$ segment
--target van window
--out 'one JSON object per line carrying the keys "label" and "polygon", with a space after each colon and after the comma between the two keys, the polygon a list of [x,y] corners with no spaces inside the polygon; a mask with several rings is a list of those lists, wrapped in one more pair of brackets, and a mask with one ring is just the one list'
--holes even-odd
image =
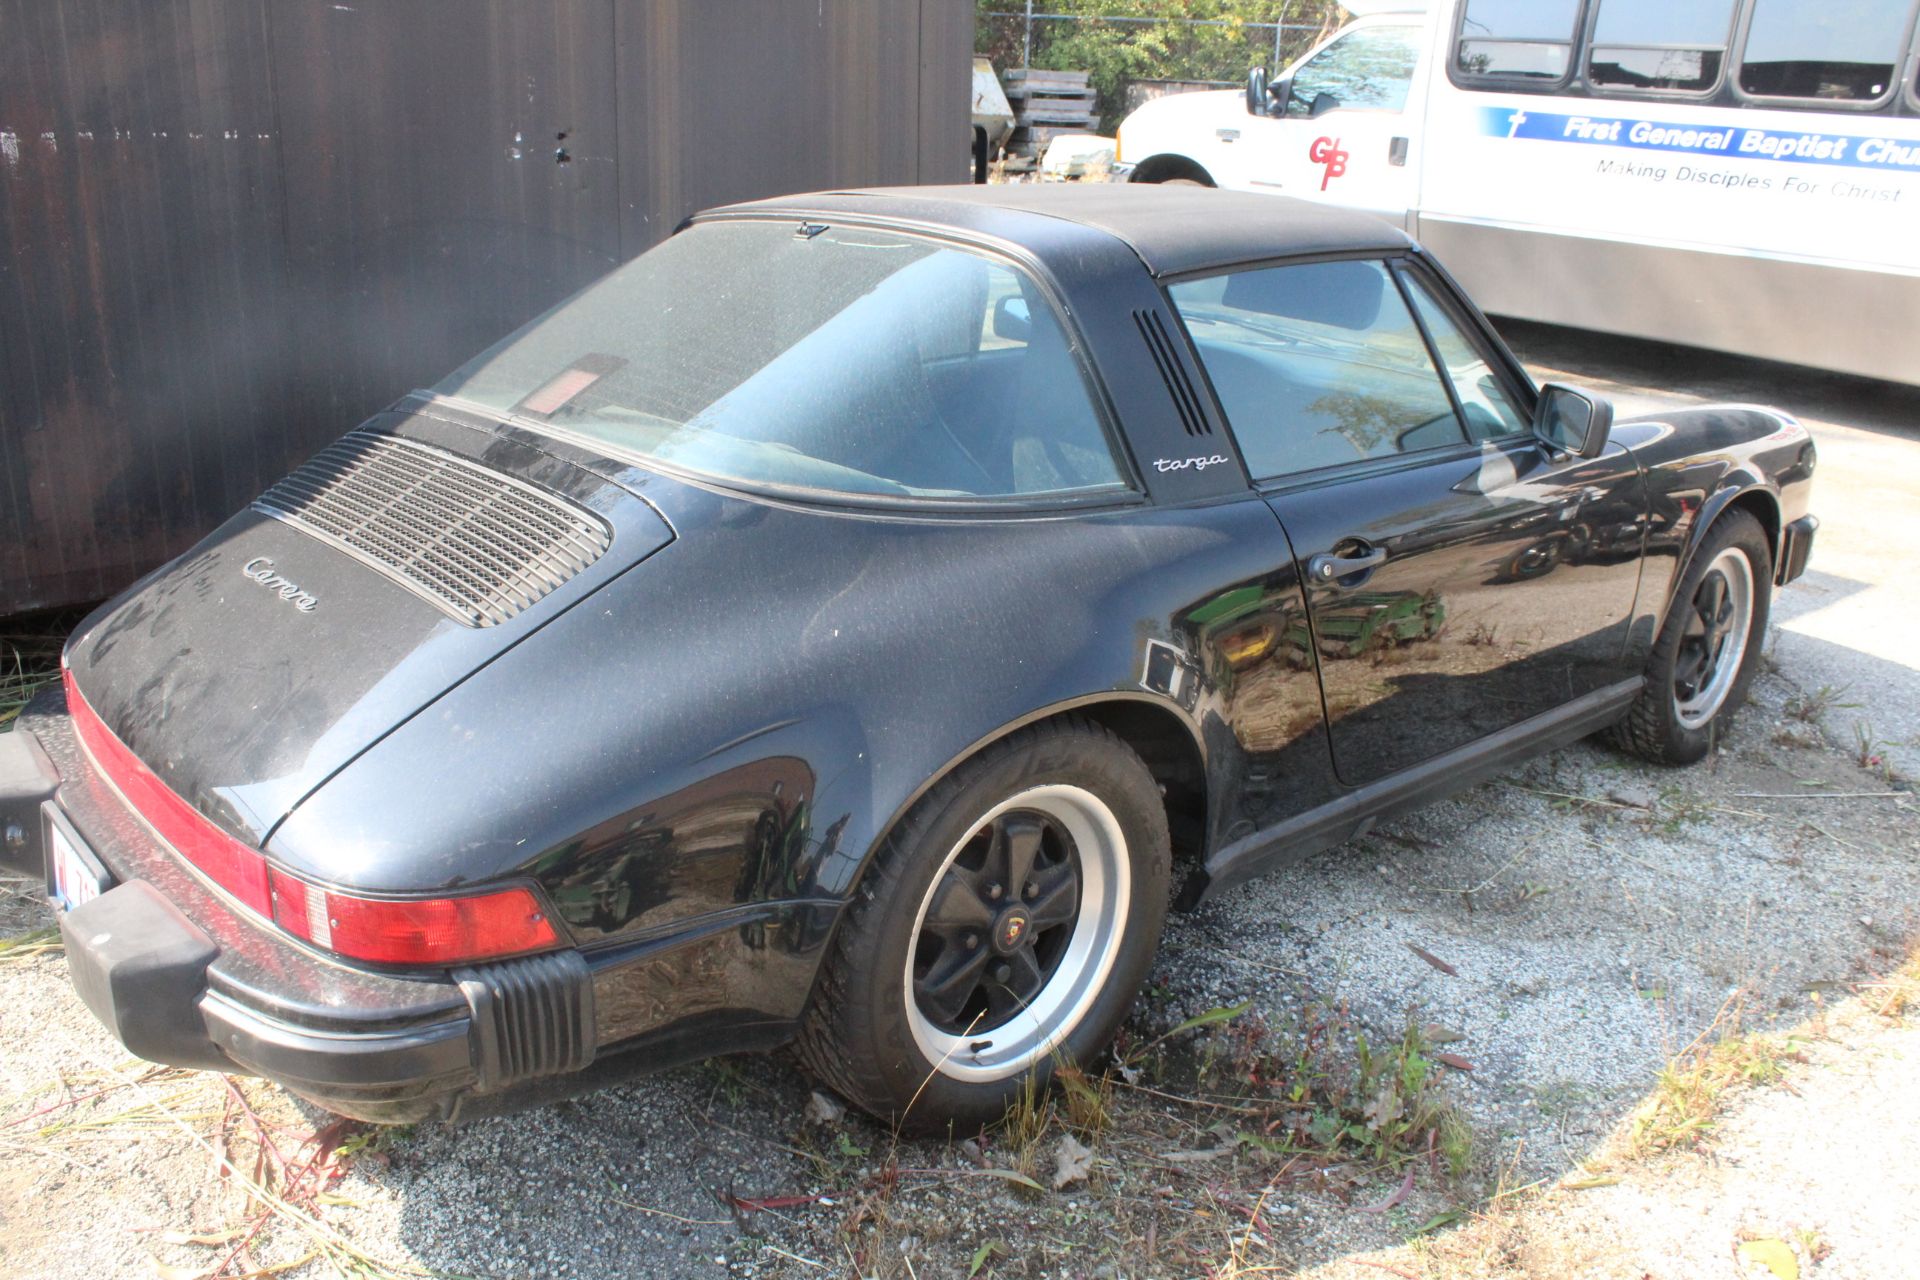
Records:
{"label": "van window", "polygon": [[1732,27],[1733,0],[1601,0],[1587,62],[1587,77],[1594,85],[1651,91],[1705,91],[1718,84]]}
{"label": "van window", "polygon": [[1580,0],[1466,0],[1462,13],[1456,55],[1456,70],[1468,76],[1559,80],[1567,74]]}
{"label": "van window", "polygon": [[1403,110],[1419,55],[1418,29],[1410,26],[1386,26],[1357,29],[1335,40],[1295,70],[1286,115],[1300,117],[1311,116],[1316,99],[1327,94],[1336,108],[1396,111]]}
{"label": "van window", "polygon": [[1872,102],[1885,97],[1894,81],[1912,6],[1910,0],[1828,0],[1816,7],[1797,0],[1755,0],[1739,73],[1739,87],[1748,94],[1836,101]]}
{"label": "van window", "polygon": [[1334,465],[1464,443],[1464,430],[1413,318],[1382,262],[1350,260],[1246,270],[1221,277],[1174,284],[1168,291],[1187,328],[1251,474],[1262,480]]}

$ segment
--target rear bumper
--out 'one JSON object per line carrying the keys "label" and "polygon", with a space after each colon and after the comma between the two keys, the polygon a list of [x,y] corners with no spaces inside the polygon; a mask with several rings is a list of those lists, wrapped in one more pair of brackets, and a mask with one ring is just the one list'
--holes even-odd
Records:
{"label": "rear bumper", "polygon": [[364,1026],[302,1024],[264,1011],[210,980],[223,949],[148,882],[132,879],[60,917],[72,983],[88,1007],[128,1050],[147,1060],[187,1067],[265,1076],[335,1111],[368,1120],[391,1123],[451,1115],[464,1095],[505,1090],[539,1073],[579,1070],[592,1058],[590,992],[584,965],[574,952],[466,971],[459,988],[467,1011],[421,1023],[380,1026],[374,1013]]}
{"label": "rear bumper", "polygon": [[579,952],[564,951],[423,976],[382,973],[344,964],[287,938],[200,880],[153,837],[84,759],[64,717],[42,717],[34,726],[45,750],[41,767],[58,770],[57,793],[41,805],[26,845],[43,860],[53,826],[107,872],[113,887],[61,915],[60,925],[74,987],[93,1013],[133,1054],[168,1065],[259,1075],[343,1115],[386,1124],[455,1117],[470,1106],[503,1110],[532,1081],[578,1073],[592,1062],[596,1049],[593,975]]}
{"label": "rear bumper", "polygon": [[0,861],[30,874],[38,874],[44,866],[41,806],[53,793],[59,777],[34,734],[17,730],[0,733]]}

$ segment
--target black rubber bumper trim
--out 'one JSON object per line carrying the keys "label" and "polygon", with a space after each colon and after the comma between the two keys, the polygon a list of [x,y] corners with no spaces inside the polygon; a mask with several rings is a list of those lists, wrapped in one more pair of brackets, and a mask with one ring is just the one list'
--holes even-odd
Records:
{"label": "black rubber bumper trim", "polygon": [[42,804],[53,796],[60,776],[35,735],[18,727],[0,734],[0,861],[37,876],[43,872],[45,856],[40,811]]}
{"label": "black rubber bumper trim", "polygon": [[230,1070],[228,1062],[208,1038],[196,1008],[206,987],[206,969],[219,950],[212,940],[154,888],[141,880],[120,885],[61,915],[59,923],[72,984],[88,1008],[129,1051],[142,1058],[166,1065],[203,1069]]}
{"label": "black rubber bumper trim", "polygon": [[262,1016],[212,991],[199,1004],[207,1036],[226,1056],[246,1070],[304,1091],[321,1092],[334,1085],[359,1090],[383,1086],[410,1086],[444,1078],[446,1091],[471,1083],[473,1075],[469,1043],[470,1021],[464,1018],[417,1028],[371,1032],[317,1031],[293,1026]]}
{"label": "black rubber bumper trim", "polygon": [[1777,585],[1784,585],[1797,579],[1804,573],[1810,558],[1815,535],[1819,527],[1819,519],[1809,514],[1789,523],[1785,531],[1785,546],[1777,579]]}
{"label": "black rubber bumper trim", "polygon": [[566,950],[455,970],[453,975],[469,1003],[474,1034],[474,1057],[481,1092],[492,1092],[543,1076],[576,1073],[592,1063],[596,1048],[595,1002],[591,970],[579,952]]}

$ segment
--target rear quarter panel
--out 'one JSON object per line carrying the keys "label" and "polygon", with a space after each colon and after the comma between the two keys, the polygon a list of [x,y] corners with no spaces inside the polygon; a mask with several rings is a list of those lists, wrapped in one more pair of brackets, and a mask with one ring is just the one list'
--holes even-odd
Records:
{"label": "rear quarter panel", "polygon": [[[1313,671],[1269,661],[1257,718],[1239,702],[1255,673],[1231,669],[1220,648],[1264,617],[1282,638],[1299,596],[1279,526],[1257,498],[1176,509],[1134,508],[1056,519],[906,519],[805,510],[662,481],[645,488],[680,534],[675,545],[612,583],[398,728],[305,802],[275,832],[269,852],[296,868],[367,890],[418,891],[526,874],[540,880],[578,942],[591,947],[650,934],[753,903],[802,900],[836,905],[849,893],[876,841],[925,786],[983,743],[1034,717],[1094,699],[1146,700],[1180,721],[1216,777],[1209,832],[1229,838],[1271,818],[1250,805],[1308,806],[1333,784]],[[1143,687],[1148,647],[1171,647],[1186,671],[1170,694]]]}

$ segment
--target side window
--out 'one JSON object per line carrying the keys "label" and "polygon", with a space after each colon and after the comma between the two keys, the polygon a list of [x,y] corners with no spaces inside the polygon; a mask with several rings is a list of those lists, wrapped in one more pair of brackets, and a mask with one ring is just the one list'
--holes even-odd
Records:
{"label": "side window", "polygon": [[1261,479],[1462,442],[1465,435],[1415,322],[1382,262],[1353,260],[1259,269],[1173,285],[1168,291],[1189,332],[1252,475]]}
{"label": "side window", "polygon": [[1719,84],[1731,31],[1734,8],[1733,0],[1601,0],[1585,67],[1588,80],[1595,86],[1648,91],[1701,92]]}
{"label": "side window", "polygon": [[1124,480],[1060,323],[1032,283],[1008,265],[978,256],[955,254],[944,293],[929,292],[895,320],[916,345],[928,398],[924,419],[900,434],[893,467],[912,486],[929,490],[950,489],[956,497],[973,488],[1011,495],[1064,492],[1122,484]]}
{"label": "side window", "polygon": [[1579,0],[1464,0],[1455,55],[1455,70],[1463,77],[1513,78],[1558,81],[1567,74],[1580,6]]}
{"label": "side window", "polygon": [[1482,442],[1529,431],[1529,424],[1512,402],[1510,395],[1485,357],[1443,306],[1411,271],[1401,275],[1459,401],[1470,440]]}
{"label": "side window", "polygon": [[1815,7],[1796,0],[1754,0],[1738,78],[1739,88],[1750,95],[1847,102],[1875,102],[1887,97],[1899,69],[1912,0],[1831,0]]}
{"label": "side window", "polygon": [[1335,108],[1398,111],[1403,110],[1419,55],[1418,28],[1389,26],[1360,29],[1345,35],[1323,49],[1295,71],[1286,114],[1293,118],[1313,115],[1316,101],[1324,95],[1333,100],[1319,107],[1322,111]]}

